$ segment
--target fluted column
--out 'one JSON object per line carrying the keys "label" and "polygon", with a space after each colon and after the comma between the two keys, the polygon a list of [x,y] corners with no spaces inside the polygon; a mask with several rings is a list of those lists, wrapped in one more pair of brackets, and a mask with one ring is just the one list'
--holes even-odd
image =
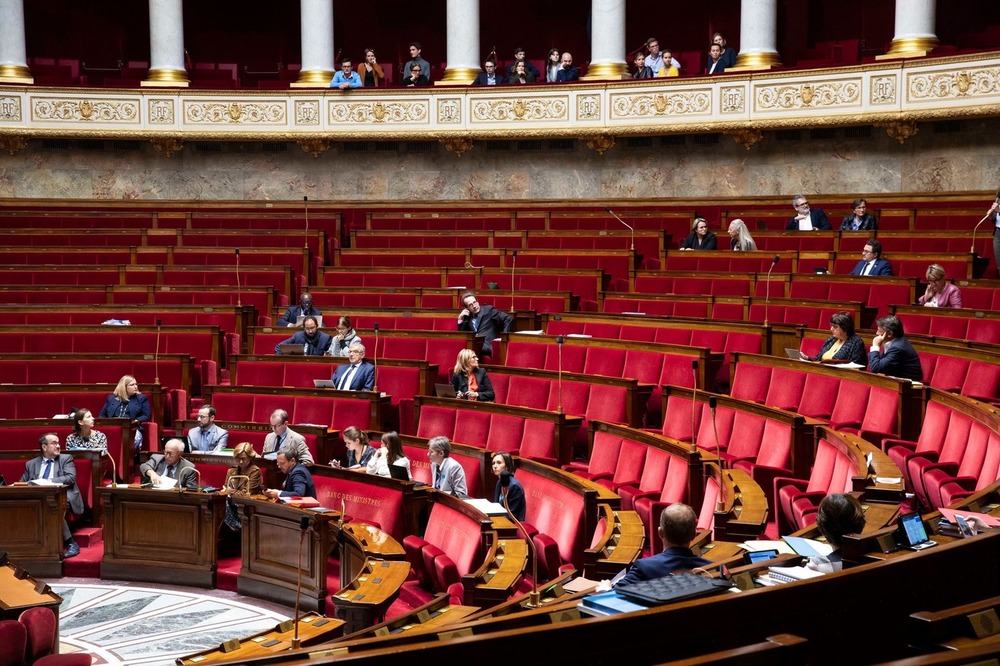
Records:
{"label": "fluted column", "polygon": [[[297,80],[291,87],[328,87],[334,74],[333,15],[333,0],[300,0],[301,70]],[[355,68],[360,65],[355,62]]]}
{"label": "fluted column", "polygon": [[936,0],[896,0],[895,7],[894,37],[889,50],[884,56],[878,56],[877,59],[921,57],[930,53],[938,44],[935,28],[936,24]]}
{"label": "fluted column", "polygon": [[0,82],[8,83],[31,84],[33,80],[31,73],[26,63],[26,48],[23,0],[0,0]]}
{"label": "fluted column", "polygon": [[150,69],[145,80],[141,82],[141,86],[160,87],[188,87],[189,80],[185,66],[183,20],[183,0],[149,0],[150,30]]}
{"label": "fluted column", "polygon": [[453,85],[463,85],[471,83],[481,70],[479,30],[479,0],[447,0],[446,32],[447,36],[447,67],[441,80],[434,84]]}
{"label": "fluted column", "polygon": [[781,59],[776,47],[777,15],[777,0],[741,0],[740,36],[739,51],[735,67],[726,71],[743,70],[762,70],[781,65]]}
{"label": "fluted column", "polygon": [[625,27],[626,5],[625,0],[592,0],[592,52],[587,74],[584,78],[588,80],[603,79],[619,79],[628,77],[627,64],[624,59],[625,55]]}

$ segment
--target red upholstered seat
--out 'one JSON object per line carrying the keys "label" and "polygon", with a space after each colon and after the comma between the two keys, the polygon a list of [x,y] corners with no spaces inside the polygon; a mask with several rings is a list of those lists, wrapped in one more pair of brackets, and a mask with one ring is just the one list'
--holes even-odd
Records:
{"label": "red upholstered seat", "polygon": [[1000,396],[1000,365],[992,363],[979,361],[971,361],[969,371],[962,385],[960,392],[964,395],[986,401],[997,401]]}
{"label": "red upholstered seat", "polygon": [[619,458],[622,445],[622,438],[602,431],[596,431],[594,435],[589,462],[572,462],[561,467],[566,470],[588,479],[611,478],[614,474]]}
{"label": "red upholstered seat", "polygon": [[484,449],[494,452],[500,452],[519,453],[522,442],[525,436],[525,420],[517,416],[501,414],[497,414],[490,420],[489,429]]}
{"label": "red upholstered seat", "polygon": [[700,420],[697,441],[698,448],[714,452],[721,448],[724,456],[734,434],[734,421],[738,413],[734,410],[724,407],[717,408],[714,418],[708,403],[698,403],[698,409],[702,412]]}
{"label": "red upholstered seat", "polygon": [[[937,462],[924,465],[920,472],[920,496],[926,505],[936,508],[943,507],[941,487],[952,482],[964,483],[974,488],[979,484],[980,478],[987,466],[987,459],[990,444],[995,444],[998,436],[991,432],[987,426],[977,421],[973,421],[967,444],[958,461],[951,461],[944,458],[948,453],[943,450]],[[911,465],[918,462],[922,458],[915,458],[910,461]]]}
{"label": "red upholstered seat", "polygon": [[806,374],[783,368],[773,368],[767,393],[763,401],[766,405],[791,411],[796,411],[802,399],[802,393],[806,379]]}
{"label": "red upholstered seat", "polygon": [[[590,375],[598,375],[618,378],[623,377],[627,350],[623,349],[599,348],[588,348],[584,368],[584,373]],[[613,339],[617,339],[620,331],[616,330]]]}
{"label": "red upholstered seat", "polygon": [[27,640],[27,631],[25,626],[16,620],[2,620],[0,624],[0,666],[21,666],[24,662]]}
{"label": "red upholstered seat", "polygon": [[430,588],[435,591],[443,591],[438,583],[437,564],[438,559],[445,556],[445,552],[440,548],[432,543],[426,543],[421,550],[421,555],[423,559],[423,567],[427,574]]}
{"label": "red upholstered seat", "polygon": [[762,436],[760,448],[754,460],[747,460],[737,461],[733,466],[750,474],[760,487],[766,491],[770,491],[773,487],[773,479],[791,474],[791,449],[792,431],[788,424],[769,419],[766,423]]}
{"label": "red upholstered seat", "polygon": [[21,613],[18,620],[26,628],[27,644],[25,653],[26,663],[32,664],[42,657],[52,654],[56,647],[57,621],[55,614],[49,607],[34,607]]}
{"label": "red upholstered seat", "polygon": [[643,467],[646,461],[646,453],[649,448],[643,444],[627,440],[623,440],[621,446],[618,460],[611,478],[603,477],[597,479],[598,483],[614,490],[623,485],[637,486],[642,475]]}
{"label": "red upholstered seat", "polygon": [[699,430],[703,410],[699,407],[692,412],[692,401],[677,395],[670,395],[667,399],[666,411],[663,418],[661,433],[665,436],[685,442],[690,442],[693,433]]}
{"label": "red upholstered seat", "polygon": [[422,586],[429,589],[432,583],[432,579],[428,572],[424,562],[424,548],[428,546],[428,542],[422,538],[414,535],[408,535],[403,539],[403,544],[406,560],[411,564],[411,571],[421,585]]}
{"label": "red upholstered seat", "polygon": [[841,380],[837,378],[813,373],[809,373],[804,383],[801,400],[797,411],[803,415],[822,420],[828,420],[832,413],[839,395],[839,387]]}
{"label": "red upholstered seat", "polygon": [[774,497],[777,523],[779,534],[787,534],[802,528],[813,522],[815,512],[822,498],[832,492],[845,492],[850,490],[851,478],[850,460],[824,438],[818,443],[814,465],[808,480],[794,479],[779,477],[774,480]]}
{"label": "red upholstered seat", "polygon": [[434,560],[435,574],[435,589],[440,592],[448,592],[453,584],[461,584],[462,579],[455,562],[447,554],[443,554]]}
{"label": "red upholstered seat", "polygon": [[506,356],[506,365],[513,367],[530,368],[543,368],[545,365],[545,360],[547,353],[545,344],[527,342],[517,339],[512,339],[507,343]]}
{"label": "red upholstered seat", "polygon": [[420,411],[419,421],[417,425],[417,437],[430,438],[440,435],[452,438],[455,430],[456,410],[442,407],[428,406],[423,406]]}
{"label": "red upholstered seat", "polygon": [[[553,466],[557,466],[560,458],[555,439],[556,438],[555,423],[548,421],[528,421],[524,424],[524,431],[519,452],[520,457],[527,458]],[[496,424],[497,419],[493,419]]]}
{"label": "red upholstered seat", "polygon": [[454,441],[472,446],[485,447],[489,437],[491,416],[489,413],[470,410],[459,409],[456,414],[454,437]]}
{"label": "red upholstered seat", "polygon": [[[906,474],[907,468],[906,462],[909,457],[917,455],[929,458],[938,453],[953,429],[953,418],[957,415],[950,408],[936,401],[931,401],[927,403],[920,433],[916,442],[897,439],[884,439],[882,445],[883,449],[903,474],[908,488],[913,491]],[[962,421],[964,426],[954,426],[956,432],[961,431],[960,438],[968,433],[968,421],[966,417],[958,417],[955,421]]]}
{"label": "red upholstered seat", "polygon": [[[756,458],[761,447],[767,419],[758,415],[742,411],[735,411],[728,441],[722,453],[722,458],[727,462],[727,466],[731,466],[737,461],[752,461]],[[720,421],[726,412],[733,411],[718,407],[716,420]],[[705,448],[700,441],[699,448]],[[724,438],[721,431],[720,439]]]}
{"label": "red upholstered seat", "polygon": [[623,509],[628,510],[634,509],[634,501],[637,496],[657,492],[664,486],[665,480],[670,467],[670,454],[660,449],[648,447],[646,453],[646,458],[642,468],[642,475],[637,484],[618,484],[615,491],[621,496]]}
{"label": "red upholstered seat", "polygon": [[660,517],[664,508],[674,503],[686,501],[688,496],[687,477],[688,472],[686,462],[676,456],[668,455],[667,462],[667,469],[662,486],[658,493],[636,495],[633,500],[633,508],[637,513],[642,521],[646,532],[646,538],[651,552],[658,552],[663,549],[657,533]]}
{"label": "red upholstered seat", "polygon": [[552,383],[549,379],[534,377],[514,376],[510,376],[508,393],[506,401],[501,401],[498,395],[497,402],[517,406],[521,406],[539,409],[546,409],[550,395]]}
{"label": "red upholstered seat", "polygon": [[750,362],[741,361],[736,364],[731,386],[731,397],[763,404],[766,398],[771,381],[771,368],[754,364]]}

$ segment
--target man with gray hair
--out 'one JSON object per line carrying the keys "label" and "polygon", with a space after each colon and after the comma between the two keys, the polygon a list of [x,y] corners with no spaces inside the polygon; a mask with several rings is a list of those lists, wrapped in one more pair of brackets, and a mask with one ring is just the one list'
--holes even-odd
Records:
{"label": "man with gray hair", "polygon": [[366,391],[372,391],[375,383],[375,371],[373,365],[364,362],[366,348],[362,343],[351,344],[348,350],[348,363],[337,366],[331,378],[334,386],[337,390]]}
{"label": "man with gray hair", "polygon": [[917,352],[905,336],[902,322],[894,315],[886,315],[876,320],[877,331],[869,351],[869,370],[872,372],[919,382],[923,381],[923,370]]}
{"label": "man with gray hair", "polygon": [[810,206],[805,196],[800,194],[794,196],[791,203],[796,212],[795,216],[790,218],[785,229],[790,230],[810,231],[815,230],[831,230],[831,226],[826,214],[822,209],[810,209]]}
{"label": "man with gray hair", "polygon": [[147,461],[140,466],[140,476],[154,486],[164,485],[163,478],[175,479],[178,485],[190,490],[197,490],[198,482],[194,464],[182,457],[185,445],[182,440],[173,437],[164,446],[164,453],[152,454]]}

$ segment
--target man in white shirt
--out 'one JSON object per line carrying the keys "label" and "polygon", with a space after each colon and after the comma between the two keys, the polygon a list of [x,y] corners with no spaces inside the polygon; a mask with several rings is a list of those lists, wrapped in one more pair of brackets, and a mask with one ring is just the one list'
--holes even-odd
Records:
{"label": "man in white shirt", "polygon": [[363,344],[352,344],[348,352],[348,363],[337,366],[332,376],[333,385],[337,390],[370,391],[374,389],[375,377],[374,365],[363,362],[365,357],[366,349]]}
{"label": "man in white shirt", "polygon": [[[645,59],[645,65],[651,68],[654,76],[659,76],[659,72],[664,69],[664,61],[663,56],[660,51],[660,46],[657,38],[652,37],[646,40],[646,46],[648,53]],[[671,57],[668,63],[679,70],[681,65],[678,61]]]}

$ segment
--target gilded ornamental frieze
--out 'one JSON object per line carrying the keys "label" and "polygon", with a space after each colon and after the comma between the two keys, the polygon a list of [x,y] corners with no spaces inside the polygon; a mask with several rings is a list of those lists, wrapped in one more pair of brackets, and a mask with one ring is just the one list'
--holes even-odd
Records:
{"label": "gilded ornamental frieze", "polygon": [[21,118],[21,102],[20,98],[12,96],[0,96],[0,123],[10,122],[13,123],[20,122]]}
{"label": "gilded ornamental frieze", "polygon": [[546,96],[531,97],[518,95],[498,98],[476,99],[472,100],[471,115],[473,122],[505,122],[509,121],[538,122],[564,122],[569,120],[569,108],[568,97],[564,95],[552,97]]}
{"label": "gilded ornamental frieze", "polygon": [[674,116],[704,115],[711,112],[712,88],[690,90],[683,90],[675,92],[656,92],[651,94],[619,93],[611,94],[611,119],[638,119]]}
{"label": "gilded ornamental frieze", "polygon": [[183,109],[185,125],[245,125],[262,126],[287,125],[286,104],[284,100],[250,100],[241,99],[232,101],[218,100],[185,100]]}
{"label": "gilded ornamental frieze", "polygon": [[373,101],[358,99],[347,101],[329,101],[329,121],[331,125],[364,123],[397,125],[404,124],[428,124],[430,115],[429,100],[409,97],[399,100],[380,99]]}
{"label": "gilded ornamental frieze", "polygon": [[798,83],[767,85],[757,85],[754,89],[754,108],[756,112],[789,111],[798,111],[806,109],[814,109],[818,110],[860,106],[862,82],[858,79],[824,81],[809,81]]}
{"label": "gilded ornamental frieze", "polygon": [[994,102],[1000,99],[1000,67],[977,69],[962,69],[940,72],[914,73],[907,75],[907,101],[916,103],[932,101],[972,99],[987,100],[991,97]]}
{"label": "gilded ornamental frieze", "polygon": [[139,99],[117,98],[78,97],[72,96],[61,97],[47,96],[40,96],[32,99],[31,114],[32,120],[46,122],[121,124],[138,124],[140,120]]}

